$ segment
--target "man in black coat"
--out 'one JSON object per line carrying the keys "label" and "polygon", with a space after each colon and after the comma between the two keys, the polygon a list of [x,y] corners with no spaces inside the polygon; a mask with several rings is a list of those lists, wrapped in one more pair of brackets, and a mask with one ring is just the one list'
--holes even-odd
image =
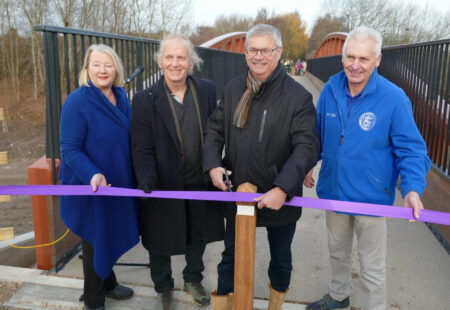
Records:
{"label": "man in black coat", "polygon": [[[203,135],[208,117],[216,107],[216,97],[215,88],[211,81],[199,79],[189,75],[195,65],[199,65],[201,61],[189,40],[181,36],[170,35],[161,42],[157,58],[159,66],[163,71],[164,75],[152,88],[138,92],[132,99],[131,140],[133,163],[138,182],[138,187],[147,193],[156,188],[160,190],[207,190],[202,171],[202,159]],[[141,201],[139,222],[143,245],[149,251],[151,275],[158,297],[158,309],[173,309],[172,294],[174,286],[171,269],[171,255],[185,254],[186,266],[183,271],[184,289],[193,295],[195,301],[201,305],[209,304],[209,295],[201,284],[204,267],[202,258],[206,243],[223,239],[224,223],[219,209],[213,206],[207,207],[207,202],[169,199],[145,199]]]}
{"label": "man in black coat", "polygon": [[[280,309],[289,286],[292,268],[291,243],[295,232],[296,222],[301,217],[301,208],[283,206],[284,202],[294,196],[302,196],[302,182],[307,172],[315,165],[319,150],[319,142],[316,127],[316,114],[311,94],[286,74],[279,63],[282,52],[281,34],[275,27],[268,25],[257,25],[246,34],[246,57],[248,72],[231,80],[226,86],[222,100],[208,121],[204,146],[203,171],[208,172],[215,186],[225,191],[227,187],[223,179],[226,167],[234,187],[246,182],[252,183],[263,195],[258,198],[257,225],[267,227],[271,258],[268,272],[270,280],[270,296],[269,309]],[[236,208],[224,208],[227,220],[225,236],[225,249],[222,255],[222,260],[218,267],[218,291],[212,294],[213,304],[231,304],[234,281],[234,244],[235,230],[234,223]],[[225,156],[222,161],[222,150],[225,146]]]}

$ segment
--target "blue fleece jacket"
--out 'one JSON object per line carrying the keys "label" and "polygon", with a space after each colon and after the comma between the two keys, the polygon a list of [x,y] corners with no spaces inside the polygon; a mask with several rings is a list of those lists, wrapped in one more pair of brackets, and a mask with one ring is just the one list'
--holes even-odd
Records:
{"label": "blue fleece jacket", "polygon": [[430,161],[427,155],[426,145],[415,123],[409,99],[401,89],[383,77],[375,70],[359,98],[355,103],[348,117],[346,91],[347,80],[344,70],[331,77],[322,90],[317,106],[318,128],[321,139],[321,151],[322,163],[317,186],[317,193],[320,198],[392,205],[395,198],[395,188],[399,173],[401,178],[400,186],[403,197],[410,191],[416,191],[421,195],[425,188],[425,176],[430,167]]}
{"label": "blue fleece jacket", "polygon": [[[116,187],[135,188],[135,180],[132,167],[130,147],[130,135],[129,131],[131,114],[131,108],[124,89],[113,87],[118,107],[113,106],[98,88],[90,83],[90,87],[83,86],[77,89],[68,96],[62,108],[60,131],[61,158],[60,177],[62,184],[81,185],[89,185],[93,175],[99,173],[103,174],[111,185]],[[136,199],[128,197],[61,196],[61,217],[69,228],[76,234],[90,243],[94,250],[94,267],[100,278],[105,279],[110,273],[114,264],[120,256],[139,242]]]}

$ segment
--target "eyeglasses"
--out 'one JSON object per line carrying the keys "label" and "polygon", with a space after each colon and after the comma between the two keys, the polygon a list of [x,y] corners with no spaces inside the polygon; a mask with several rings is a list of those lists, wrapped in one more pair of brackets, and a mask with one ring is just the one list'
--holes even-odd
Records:
{"label": "eyeglasses", "polygon": [[253,57],[255,56],[260,52],[263,57],[271,57],[274,51],[279,49],[279,47],[275,47],[277,48],[269,49],[271,48],[258,49],[252,48],[246,49],[247,56],[248,55]]}

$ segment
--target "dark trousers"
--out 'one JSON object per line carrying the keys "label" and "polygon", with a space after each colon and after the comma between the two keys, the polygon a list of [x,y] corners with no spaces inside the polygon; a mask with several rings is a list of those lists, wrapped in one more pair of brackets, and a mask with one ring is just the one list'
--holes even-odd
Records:
{"label": "dark trousers", "polygon": [[[159,256],[150,254],[150,269],[152,281],[154,282],[156,293],[162,293],[174,288],[174,280],[172,276],[171,263],[171,256]],[[195,245],[191,245],[187,247],[185,256],[186,266],[183,271],[183,278],[185,282],[201,282],[203,278],[202,273],[204,269],[203,259],[202,259],[205,248],[205,244],[199,244]]]}
{"label": "dark trousers", "polygon": [[[202,232],[203,214],[204,202],[200,201],[185,201],[186,207],[186,216],[187,244],[185,256],[186,266],[183,271],[183,278],[185,282],[201,282],[203,278],[202,273],[204,271],[203,256],[206,246],[203,240],[203,230]],[[155,286],[155,291],[158,293],[162,293],[174,288],[174,279],[172,278],[171,261],[171,256],[161,256],[150,254],[150,271],[152,280]],[[189,187],[187,190],[191,190]]]}
{"label": "dark trousers", "polygon": [[[289,287],[292,269],[292,262],[291,245],[296,227],[296,223],[275,227],[266,227],[267,231],[271,257],[268,272],[271,286],[276,290],[280,292],[285,292]],[[224,238],[225,248],[222,254],[222,259],[218,266],[218,282],[217,295],[225,295],[234,291],[234,269],[235,247],[235,223],[227,220],[226,225],[226,229]]]}
{"label": "dark trousers", "polygon": [[84,295],[84,301],[85,305],[91,308],[96,308],[100,307],[104,305],[105,301],[106,290],[114,289],[118,284],[113,270],[110,274],[104,281],[97,274],[94,268],[94,249],[86,240],[82,239],[81,242],[83,254],[82,256],[84,279],[84,287],[83,291]]}

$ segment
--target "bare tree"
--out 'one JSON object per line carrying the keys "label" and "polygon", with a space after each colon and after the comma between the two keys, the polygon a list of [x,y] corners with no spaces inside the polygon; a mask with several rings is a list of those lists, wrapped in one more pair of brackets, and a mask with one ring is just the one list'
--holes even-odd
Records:
{"label": "bare tree", "polygon": [[28,30],[31,37],[31,50],[33,69],[33,98],[37,98],[38,94],[38,90],[42,87],[39,85],[39,81],[44,81],[43,63],[42,44],[42,39],[40,35],[33,30],[33,26],[36,25],[45,23],[47,8],[48,10],[48,0],[23,0],[19,2],[20,8],[28,23]]}
{"label": "bare tree", "polygon": [[14,2],[10,0],[3,0],[2,7],[2,11],[3,13],[2,20],[5,20],[4,29],[2,29],[4,44],[2,51],[5,62],[5,65],[12,85],[13,91],[18,102],[20,97],[20,92],[19,88],[20,84],[19,77],[19,35],[17,29],[17,23],[16,21],[17,17],[15,13],[16,11],[14,6]]}
{"label": "bare tree", "polygon": [[71,27],[73,26],[73,22],[74,14],[76,6],[76,0],[53,0],[56,10],[60,19],[63,24],[64,27]]}
{"label": "bare tree", "polygon": [[253,23],[253,19],[249,17],[244,16],[237,14],[233,14],[228,16],[220,15],[216,20],[214,25],[218,34],[222,34],[239,31],[247,31],[252,27]]}
{"label": "bare tree", "polygon": [[178,33],[184,31],[185,33],[189,29],[188,25],[188,21],[191,19],[192,15],[193,0],[158,0],[158,10],[157,10],[159,17],[158,23],[159,25],[159,29],[164,37],[168,33]]}
{"label": "bare tree", "polygon": [[329,19],[343,19],[345,24],[347,31],[363,25],[379,30],[383,34],[384,45],[392,45],[441,39],[450,36],[450,11],[445,14],[434,10],[426,3],[423,8],[410,2],[394,2],[386,0],[327,0],[322,3],[322,11],[326,13],[318,19],[320,20],[325,17]]}
{"label": "bare tree", "polygon": [[145,36],[145,35],[153,32],[155,28],[155,15],[157,7],[157,0],[131,0],[130,9],[130,15],[132,23],[132,28],[135,33],[140,36]]}

